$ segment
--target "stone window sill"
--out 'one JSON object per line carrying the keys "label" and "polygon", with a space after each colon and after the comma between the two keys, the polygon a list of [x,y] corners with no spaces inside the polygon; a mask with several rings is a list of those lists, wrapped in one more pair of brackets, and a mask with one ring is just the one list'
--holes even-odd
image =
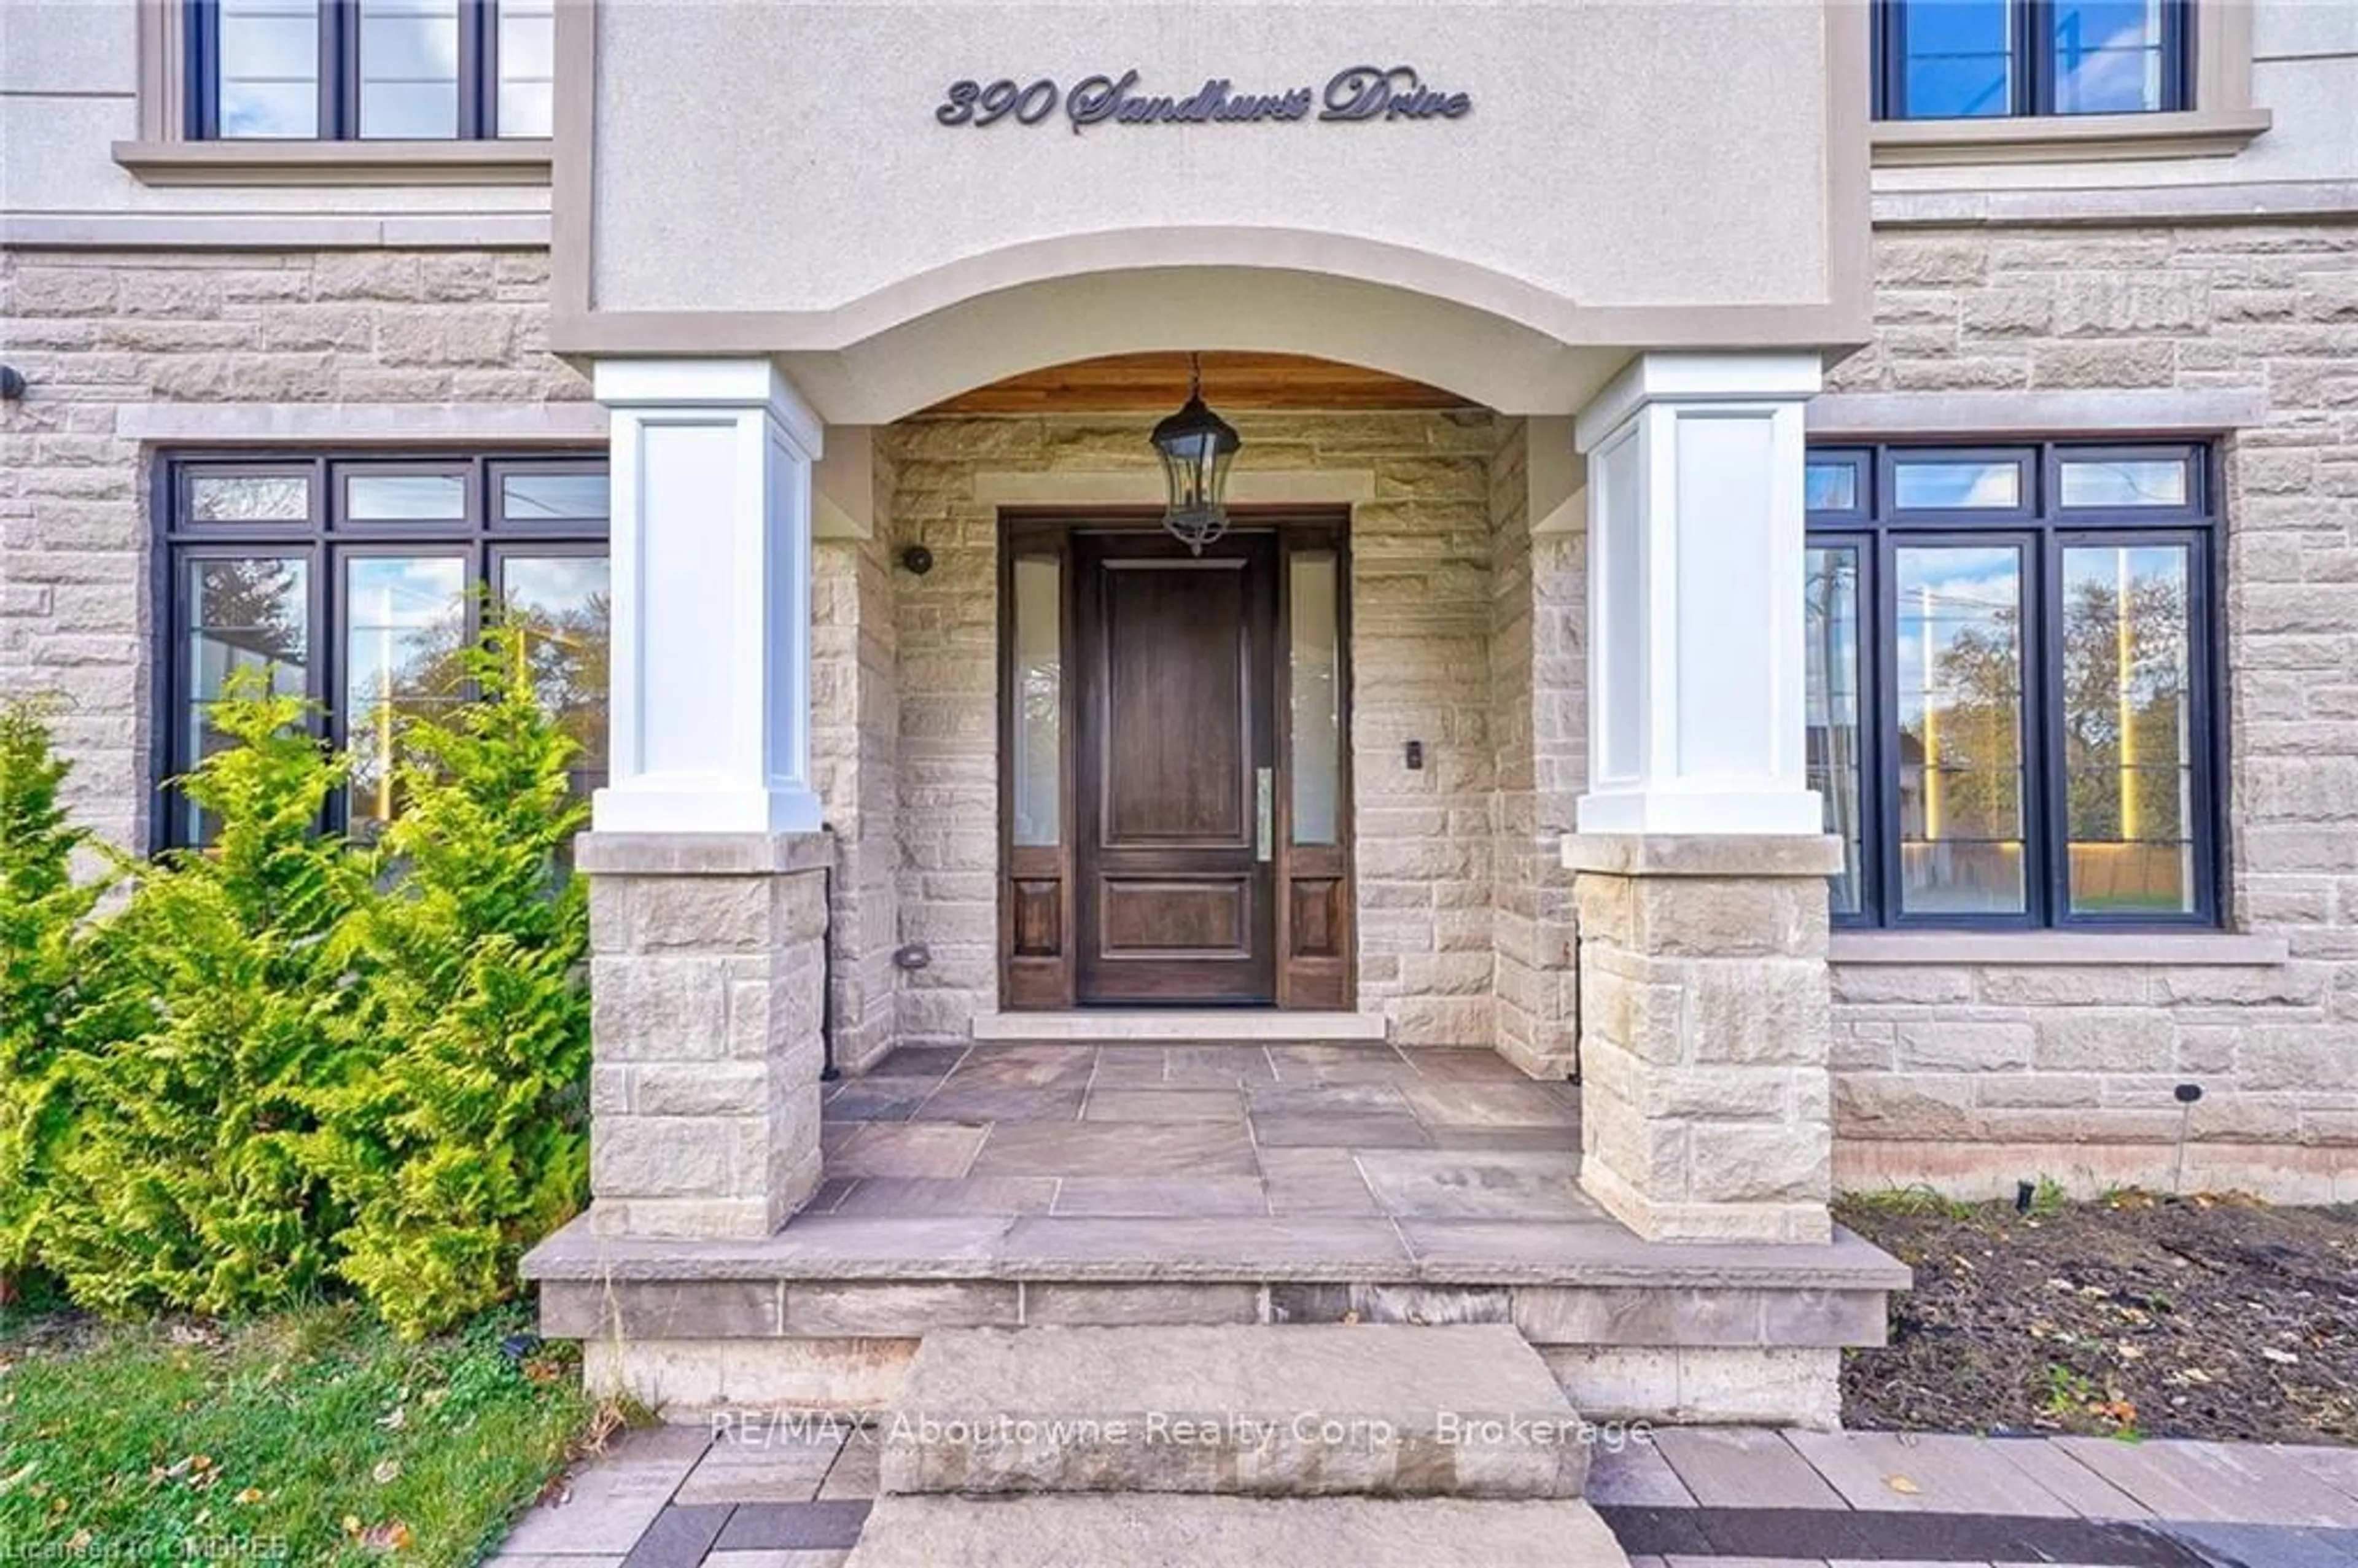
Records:
{"label": "stone window sill", "polygon": [[117,141],[112,149],[114,161],[146,184],[161,186],[254,185],[546,185],[550,178],[551,143],[546,139],[467,141]]}
{"label": "stone window sill", "polygon": [[1830,963],[1865,965],[1957,965],[1962,964],[2168,967],[2273,967],[2289,961],[2288,943],[2283,937],[2216,932],[2142,934],[2053,932],[1879,932],[1838,930],[1832,935],[1828,954]]}
{"label": "stone window sill", "polygon": [[2235,109],[2146,114],[2060,115],[1980,120],[1882,121],[1873,124],[1871,135],[1873,162],[1877,168],[2102,161],[2233,157],[2270,128],[2273,117],[2266,109]]}

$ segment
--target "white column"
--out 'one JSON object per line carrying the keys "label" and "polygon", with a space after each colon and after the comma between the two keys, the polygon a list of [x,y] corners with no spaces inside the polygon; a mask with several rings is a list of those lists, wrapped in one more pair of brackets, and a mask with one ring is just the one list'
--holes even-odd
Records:
{"label": "white column", "polygon": [[611,784],[593,798],[593,829],[602,833],[785,833],[816,831],[822,820],[809,765],[812,473],[822,449],[821,422],[766,359],[602,360],[594,366],[594,395],[611,412],[612,669]]}
{"label": "white column", "polygon": [[1671,352],[1642,354],[1578,416],[1575,443],[1588,460],[1589,787],[1576,806],[1582,834],[1815,835],[1823,832],[1819,799],[1806,784],[1803,658],[1804,404],[1821,386],[1815,354]]}

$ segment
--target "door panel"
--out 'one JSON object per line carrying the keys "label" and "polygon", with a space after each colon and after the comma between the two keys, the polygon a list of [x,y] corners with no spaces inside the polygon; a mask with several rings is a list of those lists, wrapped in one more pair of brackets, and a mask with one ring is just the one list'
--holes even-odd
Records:
{"label": "door panel", "polygon": [[1101,843],[1109,848],[1163,844],[1243,848],[1249,835],[1249,589],[1245,559],[1198,562],[1114,559],[1099,563],[1100,647],[1108,695],[1102,718]]}
{"label": "door panel", "polygon": [[1272,535],[1232,535],[1195,557],[1167,537],[1143,534],[1076,535],[1076,661],[1082,687],[1076,720],[1079,817],[1076,824],[1079,1002],[1270,1003],[1276,998],[1275,877],[1262,827],[1260,771],[1272,768],[1276,550]]}

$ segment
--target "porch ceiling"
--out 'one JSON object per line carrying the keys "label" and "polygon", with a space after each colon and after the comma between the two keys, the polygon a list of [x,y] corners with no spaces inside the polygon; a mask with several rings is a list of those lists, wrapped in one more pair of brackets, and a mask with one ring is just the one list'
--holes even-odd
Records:
{"label": "porch ceiling", "polygon": [[[1206,401],[1221,409],[1347,412],[1445,410],[1478,406],[1475,400],[1445,389],[1371,369],[1307,356],[1220,351],[1201,355]],[[968,391],[924,409],[919,416],[1170,411],[1186,399],[1189,384],[1189,358],[1181,352],[1144,352],[1092,358],[1021,373]]]}

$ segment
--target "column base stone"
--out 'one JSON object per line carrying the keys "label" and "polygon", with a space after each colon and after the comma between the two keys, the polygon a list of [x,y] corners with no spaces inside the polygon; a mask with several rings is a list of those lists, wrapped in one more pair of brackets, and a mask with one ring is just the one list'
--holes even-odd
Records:
{"label": "column base stone", "polygon": [[578,841],[577,864],[590,878],[592,959],[591,1232],[601,1237],[687,1239],[755,1239],[773,1234],[812,1197],[822,1179],[819,1112],[827,912],[825,880],[835,849],[823,834],[589,834]]}
{"label": "column base stone", "polygon": [[1827,874],[1843,863],[1840,841],[1817,836],[1574,835],[1563,839],[1563,862],[1575,873],[1583,1033],[1583,1185],[1601,1206],[1649,1241],[1823,1243],[1831,1238],[1830,1000],[1825,961],[1828,929]]}

